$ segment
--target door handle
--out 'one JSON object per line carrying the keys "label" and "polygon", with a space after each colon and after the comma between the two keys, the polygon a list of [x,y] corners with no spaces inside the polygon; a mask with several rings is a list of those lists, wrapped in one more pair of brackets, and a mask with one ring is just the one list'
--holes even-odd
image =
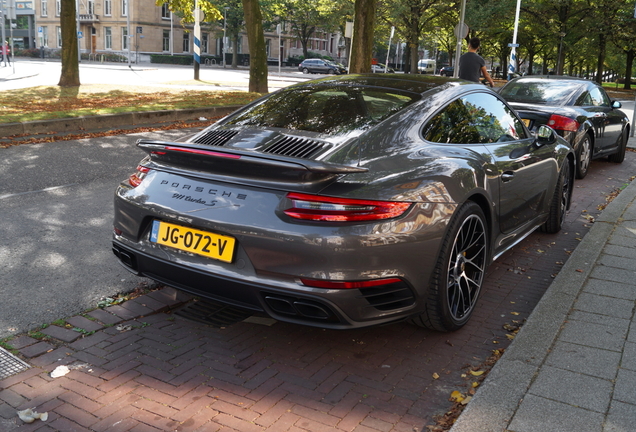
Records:
{"label": "door handle", "polygon": [[501,178],[503,182],[507,182],[511,181],[514,177],[514,173],[510,172],[504,172],[501,176]]}

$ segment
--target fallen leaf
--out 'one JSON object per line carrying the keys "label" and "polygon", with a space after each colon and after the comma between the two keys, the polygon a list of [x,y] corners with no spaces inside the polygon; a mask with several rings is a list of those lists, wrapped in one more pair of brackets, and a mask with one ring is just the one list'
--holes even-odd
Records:
{"label": "fallen leaf", "polygon": [[515,337],[515,335],[511,334],[506,334],[506,336],[509,340],[513,340]]}
{"label": "fallen leaf", "polygon": [[433,373],[432,377],[435,379],[439,379],[440,375],[439,377],[439,374],[435,373]]}
{"label": "fallen leaf", "polygon": [[480,376],[485,372],[483,371],[474,371],[470,370],[469,373],[474,376]]}
{"label": "fallen leaf", "polygon": [[461,400],[462,401],[457,401],[459,402],[463,405],[465,405],[470,402],[470,401],[472,398],[472,396],[467,396],[467,397]]}
{"label": "fallen leaf", "polygon": [[520,315],[520,313],[516,312],[511,312],[512,315]]}
{"label": "fallen leaf", "polygon": [[464,399],[463,395],[458,391],[456,390],[451,393],[450,398],[452,401],[461,403]]}

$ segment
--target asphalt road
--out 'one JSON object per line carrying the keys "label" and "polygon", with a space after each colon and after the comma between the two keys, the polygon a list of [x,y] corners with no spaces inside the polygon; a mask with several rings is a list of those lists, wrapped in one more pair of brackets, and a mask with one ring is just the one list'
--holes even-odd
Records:
{"label": "asphalt road", "polygon": [[[142,280],[123,269],[116,261],[110,249],[113,193],[116,185],[130,174],[144,154],[133,145],[138,137],[153,137],[152,133],[139,134],[11,147],[3,150],[0,169],[0,271],[0,338],[15,334],[95,306],[101,298],[132,290]],[[185,134],[187,130],[162,132],[161,137],[169,140]]]}

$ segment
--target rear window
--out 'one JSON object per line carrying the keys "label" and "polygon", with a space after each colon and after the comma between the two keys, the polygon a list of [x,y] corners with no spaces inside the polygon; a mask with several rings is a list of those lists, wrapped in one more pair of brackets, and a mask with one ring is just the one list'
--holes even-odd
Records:
{"label": "rear window", "polygon": [[355,130],[364,130],[380,122],[421,98],[416,94],[389,90],[359,87],[355,88],[329,87],[318,86],[309,88],[290,89],[273,95],[229,121],[228,125],[282,128],[292,130],[299,130],[334,135],[348,133]]}
{"label": "rear window", "polygon": [[564,103],[572,97],[574,93],[579,91],[583,84],[569,81],[547,80],[541,80],[526,80],[512,83],[503,87],[500,92],[500,95],[510,102],[515,102],[539,104],[554,105],[560,105]]}

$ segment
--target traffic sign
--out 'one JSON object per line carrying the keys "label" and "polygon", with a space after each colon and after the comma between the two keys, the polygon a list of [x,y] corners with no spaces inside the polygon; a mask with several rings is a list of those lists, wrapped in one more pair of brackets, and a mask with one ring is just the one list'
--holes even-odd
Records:
{"label": "traffic sign", "polygon": [[521,45],[517,44],[510,43],[509,42],[508,47],[512,47],[510,48],[514,47],[516,48],[520,46]]}

